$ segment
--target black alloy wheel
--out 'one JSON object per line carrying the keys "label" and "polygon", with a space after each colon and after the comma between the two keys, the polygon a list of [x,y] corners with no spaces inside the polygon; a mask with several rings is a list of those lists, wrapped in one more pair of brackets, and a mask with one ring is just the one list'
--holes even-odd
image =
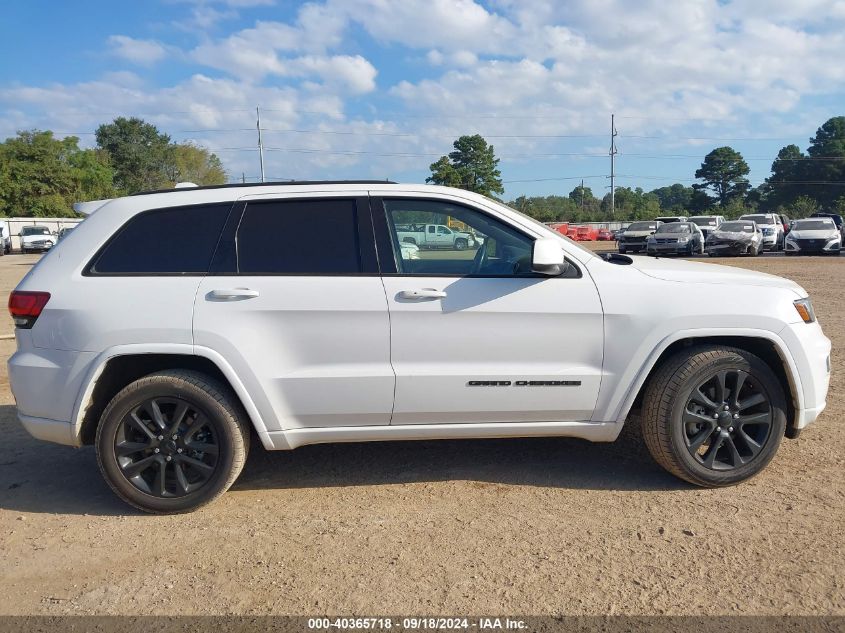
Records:
{"label": "black alloy wheel", "polygon": [[683,415],[685,442],[690,455],[699,463],[712,470],[731,470],[747,464],[759,454],[771,434],[773,419],[772,405],[766,391],[758,381],[741,369],[720,370],[700,383],[692,392],[686,404]]}

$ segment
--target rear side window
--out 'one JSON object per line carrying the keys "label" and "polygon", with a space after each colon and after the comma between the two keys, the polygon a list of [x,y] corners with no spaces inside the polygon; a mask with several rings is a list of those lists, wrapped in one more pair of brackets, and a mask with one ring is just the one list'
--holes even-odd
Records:
{"label": "rear side window", "polygon": [[101,251],[90,268],[91,274],[201,274],[207,272],[218,240],[232,203],[228,202],[223,204],[189,206],[158,209],[144,212],[134,217],[117,232]]}
{"label": "rear side window", "polygon": [[296,200],[248,203],[236,234],[238,269],[239,274],[298,274],[329,275],[361,273],[361,266],[357,227],[356,202],[352,199],[329,199],[325,200]]}

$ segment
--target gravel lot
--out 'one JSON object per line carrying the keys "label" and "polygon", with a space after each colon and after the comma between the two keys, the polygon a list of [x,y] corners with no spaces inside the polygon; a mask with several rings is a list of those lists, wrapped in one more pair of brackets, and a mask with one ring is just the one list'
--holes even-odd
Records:
{"label": "gravel lot", "polygon": [[[92,447],[79,450],[36,442],[23,431],[16,419],[4,362],[0,371],[0,608],[2,614],[480,614],[845,614],[845,490],[843,486],[845,391],[845,259],[764,257],[720,261],[792,278],[809,290],[824,330],[834,341],[833,376],[828,411],[797,441],[785,440],[773,464],[756,480],[727,490],[699,490],[678,481],[653,464],[634,433],[626,433],[613,445],[563,439],[456,441],[303,447],[291,453],[266,453],[256,446],[236,486],[212,507],[187,516],[155,517],[139,514],[117,500],[100,478]],[[17,255],[0,258],[0,292],[3,298],[38,257]],[[0,340],[0,354],[5,358],[14,351],[14,341]],[[8,319],[0,334],[13,331]]]}

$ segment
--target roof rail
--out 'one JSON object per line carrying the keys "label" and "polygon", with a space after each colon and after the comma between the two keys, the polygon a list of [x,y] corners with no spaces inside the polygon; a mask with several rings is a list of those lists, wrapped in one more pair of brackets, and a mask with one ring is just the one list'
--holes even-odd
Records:
{"label": "roof rail", "polygon": [[[396,182],[387,180],[313,180],[309,181],[282,181],[268,182],[246,183],[233,183],[218,185],[210,185],[189,187],[191,191],[200,190],[207,190],[229,188],[243,188],[265,186],[317,185],[337,185],[360,184],[397,184]],[[175,188],[141,191],[129,195],[134,196],[163,193],[169,193],[180,191],[186,187]]]}

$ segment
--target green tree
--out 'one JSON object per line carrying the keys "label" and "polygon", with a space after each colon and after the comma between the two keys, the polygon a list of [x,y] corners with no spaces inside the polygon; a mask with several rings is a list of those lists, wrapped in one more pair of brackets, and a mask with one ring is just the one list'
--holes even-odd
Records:
{"label": "green tree", "polygon": [[199,185],[218,185],[227,183],[227,175],[219,158],[205,148],[191,143],[171,145],[171,153],[172,164],[167,166],[172,170],[169,176],[170,185],[174,185],[179,182],[192,182]]}
{"label": "green tree", "polygon": [[781,149],[771,167],[771,176],[767,178],[763,187],[765,204],[767,208],[775,208],[790,205],[799,197],[807,194],[807,184],[802,181],[806,181],[808,161],[797,145],[791,144]]}
{"label": "green tree", "polygon": [[114,183],[123,194],[166,187],[169,183],[169,175],[173,173],[173,154],[169,136],[159,132],[155,126],[140,119],[119,117],[111,123],[99,126],[96,131],[97,145],[108,154],[111,166],[114,171]]}
{"label": "green tree", "polygon": [[669,186],[665,186],[654,190],[651,193],[658,197],[660,208],[664,211],[682,212],[690,209],[695,190],[678,182]]}
{"label": "green tree", "polygon": [[817,131],[815,136],[811,139],[807,152],[809,159],[806,179],[813,183],[804,189],[804,194],[814,198],[820,206],[826,208],[832,206],[845,190],[845,156],[845,116],[837,116],[826,121]]}
{"label": "green tree", "polygon": [[110,197],[114,194],[111,169],[94,150],[79,150],[77,137],[54,138],[51,131],[21,131],[0,145],[0,213],[7,216],[66,217],[73,215],[72,203],[81,199],[96,199]]}
{"label": "green tree", "polygon": [[743,199],[751,187],[746,176],[750,173],[750,168],[740,153],[729,147],[719,147],[707,154],[701,166],[695,173],[695,177],[704,182],[694,184],[692,188],[705,193],[709,190],[716,194],[710,199],[725,207],[733,198]]}
{"label": "green tree", "polygon": [[491,197],[504,191],[498,166],[499,160],[495,156],[494,147],[488,144],[482,136],[478,135],[469,136],[465,135],[458,138],[453,144],[454,150],[447,157],[443,156],[430,166],[432,176],[425,179],[428,183],[457,187]]}

